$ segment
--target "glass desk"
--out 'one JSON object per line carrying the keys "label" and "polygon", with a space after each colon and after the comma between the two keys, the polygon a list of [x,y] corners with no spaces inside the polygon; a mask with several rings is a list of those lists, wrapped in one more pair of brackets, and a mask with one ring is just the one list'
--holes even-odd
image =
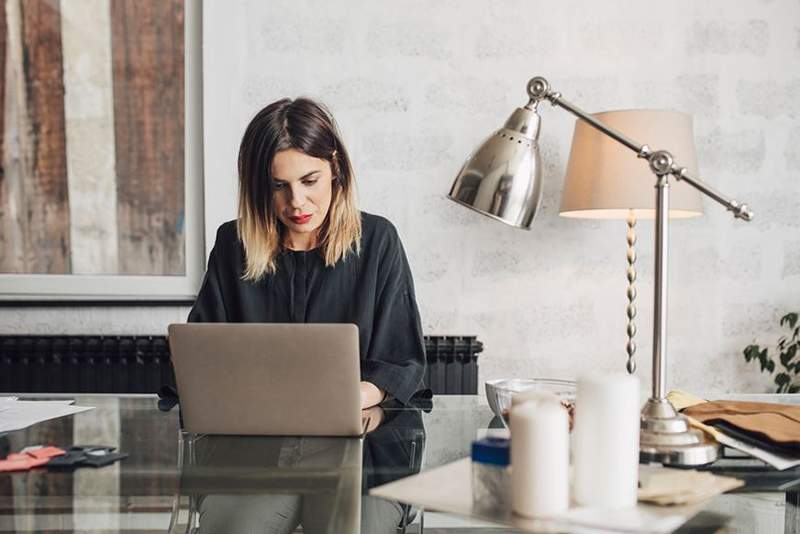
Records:
{"label": "glass desk", "polygon": [[[500,427],[482,396],[441,396],[413,408],[390,405],[371,411],[371,430],[363,439],[191,436],[179,433],[178,410],[159,411],[156,396],[72,396],[78,405],[95,406],[94,410],[42,423],[22,431],[0,435],[0,457],[29,445],[113,445],[131,457],[111,466],[59,472],[40,469],[23,473],[0,473],[0,532],[75,532],[142,533],[185,532],[188,524],[195,532],[296,532],[295,525],[304,522],[301,532],[386,532],[469,533],[510,532],[514,530],[450,515],[418,510],[406,505],[366,495],[369,488],[468,456],[470,443],[489,427]],[[754,461],[725,460],[712,468],[746,479],[748,485],[736,493],[723,495],[709,502],[702,512],[677,532],[800,532],[800,468],[782,472],[773,471]],[[21,398],[60,398],[59,396],[27,396]]]}

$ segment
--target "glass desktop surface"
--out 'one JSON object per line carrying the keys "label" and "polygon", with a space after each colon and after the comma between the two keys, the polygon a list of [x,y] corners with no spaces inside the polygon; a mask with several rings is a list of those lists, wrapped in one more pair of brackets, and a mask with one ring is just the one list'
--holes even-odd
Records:
{"label": "glass desktop surface", "polygon": [[[199,532],[294,532],[300,523],[304,532],[421,532],[447,533],[496,532],[500,528],[480,521],[427,511],[366,495],[370,488],[468,456],[471,441],[502,425],[492,414],[483,396],[439,396],[415,406],[406,407],[391,403],[372,413],[371,431],[362,439],[345,438],[194,436],[179,432],[178,408],[160,412],[155,395],[22,395],[21,399],[72,398],[79,405],[96,407],[90,411],[41,423],[21,431],[0,435],[0,457],[30,445],[111,445],[131,456],[109,467],[57,471],[41,469],[19,473],[0,473],[0,532],[89,532],[130,533],[185,532],[188,521]],[[778,473],[750,460],[723,460],[714,470],[746,479],[747,487],[716,498],[678,532],[800,532],[798,500],[800,469]],[[751,400],[778,401],[776,396],[746,397]],[[797,396],[782,397],[781,402],[799,402]]]}

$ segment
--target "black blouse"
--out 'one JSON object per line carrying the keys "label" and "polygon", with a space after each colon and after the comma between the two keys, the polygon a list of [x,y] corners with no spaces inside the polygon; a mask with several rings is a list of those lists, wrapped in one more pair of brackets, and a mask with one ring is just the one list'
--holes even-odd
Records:
{"label": "black blouse", "polygon": [[219,226],[202,286],[188,318],[188,322],[353,323],[359,327],[361,379],[372,383],[405,404],[420,387],[425,367],[425,358],[422,329],[409,265],[396,229],[389,221],[382,217],[362,212],[362,229],[361,252],[357,257],[352,253],[332,267],[326,267],[319,248],[308,251],[284,251],[278,256],[276,273],[266,275],[257,282],[241,281],[245,260],[243,245],[238,238],[235,220]]}

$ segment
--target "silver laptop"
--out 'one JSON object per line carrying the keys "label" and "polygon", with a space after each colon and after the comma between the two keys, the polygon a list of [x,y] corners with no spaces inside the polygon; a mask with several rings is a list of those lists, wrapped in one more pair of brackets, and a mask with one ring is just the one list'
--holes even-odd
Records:
{"label": "silver laptop", "polygon": [[308,436],[356,436],[362,434],[358,327],[351,324],[190,323],[169,325],[169,340],[184,427],[189,432],[207,434]]}

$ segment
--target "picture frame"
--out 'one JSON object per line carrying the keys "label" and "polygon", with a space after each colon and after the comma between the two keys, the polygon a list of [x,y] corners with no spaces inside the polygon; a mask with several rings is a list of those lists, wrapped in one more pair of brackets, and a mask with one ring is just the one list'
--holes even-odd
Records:
{"label": "picture frame", "polygon": [[[124,252],[128,254],[127,271],[114,273],[48,274],[24,272],[0,272],[0,302],[7,304],[19,303],[96,302],[136,303],[151,302],[189,303],[194,300],[201,283],[205,268],[205,250],[203,194],[202,42],[202,2],[198,0],[174,0],[176,18],[183,18],[183,42],[173,41],[176,50],[179,46],[183,53],[183,207],[177,215],[173,214],[172,226],[183,242],[183,256],[174,261],[174,272],[159,273],[135,272],[137,244],[140,250],[147,247],[139,242],[127,247]],[[110,4],[110,0],[78,0],[85,4],[84,9],[96,8],[141,10],[143,4],[130,0]],[[82,255],[72,240],[72,267],[76,260],[91,261],[92,255],[103,254],[103,245],[89,243],[90,253]],[[139,24],[144,24],[130,13],[118,13],[115,18],[124,26],[126,20]],[[172,156],[166,148],[163,153],[155,152],[154,161],[169,161]],[[133,172],[137,172],[137,152],[131,147],[129,160],[133,159]],[[121,140],[117,127],[117,153],[119,153],[119,143],[136,143],[135,139],[125,138]],[[170,89],[162,83],[151,92],[157,96]],[[141,86],[135,86],[128,90],[133,99],[139,97]],[[78,104],[82,109],[97,104],[88,98]],[[127,117],[134,125],[147,120],[137,116]],[[6,233],[5,239],[13,239],[13,233],[0,226],[0,232]],[[136,215],[140,226],[149,222],[146,216]],[[142,190],[153,185],[132,180]],[[29,17],[47,17],[47,13],[33,14],[25,13]],[[118,90],[115,84],[113,105],[117,105]],[[138,57],[130,58],[132,52],[128,51],[127,61],[139,61]],[[158,223],[162,215],[155,213],[151,218]],[[142,239],[132,233],[128,233],[129,240]],[[89,28],[78,28],[76,33],[89,32]],[[163,9],[163,4],[153,4],[153,9]],[[60,23],[63,28],[69,22],[62,19]],[[123,257],[122,245],[116,255]],[[81,4],[70,3],[72,10]],[[121,112],[128,112],[128,108],[117,108]],[[142,54],[157,53],[146,49]],[[81,206],[73,207],[78,215]],[[49,260],[46,252],[37,250],[42,254]],[[69,68],[65,68],[64,76],[68,75]],[[160,150],[158,143],[150,143]],[[50,209],[46,203],[41,209]],[[94,204],[102,206],[102,200]],[[161,256],[168,254],[162,250]],[[9,32],[13,31],[9,23]],[[9,35],[9,41],[15,36]],[[3,238],[0,234],[0,246]],[[7,117],[4,124],[9,124]]]}

